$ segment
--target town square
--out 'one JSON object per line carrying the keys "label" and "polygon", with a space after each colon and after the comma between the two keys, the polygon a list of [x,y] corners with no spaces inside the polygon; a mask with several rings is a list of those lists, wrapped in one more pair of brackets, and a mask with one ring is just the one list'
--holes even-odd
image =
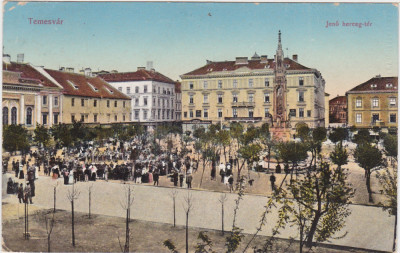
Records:
{"label": "town square", "polygon": [[270,3],[86,2],[9,2],[4,5],[2,95],[2,252],[351,252],[393,252],[397,250],[397,241],[398,6],[394,4],[349,4],[345,3],[307,4]]}

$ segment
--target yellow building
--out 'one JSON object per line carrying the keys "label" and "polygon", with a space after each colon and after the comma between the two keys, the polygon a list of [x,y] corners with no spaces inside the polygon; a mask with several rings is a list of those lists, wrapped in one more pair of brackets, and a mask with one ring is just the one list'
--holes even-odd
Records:
{"label": "yellow building", "polygon": [[370,128],[375,126],[384,127],[397,127],[397,115],[398,109],[397,105],[398,91],[398,77],[384,77],[376,76],[350,90],[346,93],[348,110],[347,119],[348,125],[363,128]]}
{"label": "yellow building", "polygon": [[63,87],[62,109],[63,113],[62,122],[67,124],[73,122],[73,120],[80,121],[87,123],[97,123],[104,124],[130,122],[131,103],[131,99],[110,85],[99,77],[93,77],[75,73],[45,69],[46,73],[48,73],[57,84]]}
{"label": "yellow building", "polygon": [[[266,122],[276,126],[282,122],[285,126],[293,128],[300,122],[306,122],[310,127],[325,126],[325,82],[318,70],[306,67],[300,64],[296,55],[291,59],[283,57],[283,52],[279,34],[278,50],[275,58],[269,58],[265,55],[261,56],[255,54],[250,60],[246,57],[237,57],[235,61],[212,62],[208,60],[206,65],[181,76],[182,80],[182,122],[187,125],[186,129],[190,130],[194,124],[211,123],[239,122],[260,124]],[[275,100],[279,93],[282,100],[280,104],[283,109],[278,110]],[[277,111],[281,113],[278,120]],[[280,66],[275,62],[281,62]],[[276,84],[279,79],[279,85]]]}

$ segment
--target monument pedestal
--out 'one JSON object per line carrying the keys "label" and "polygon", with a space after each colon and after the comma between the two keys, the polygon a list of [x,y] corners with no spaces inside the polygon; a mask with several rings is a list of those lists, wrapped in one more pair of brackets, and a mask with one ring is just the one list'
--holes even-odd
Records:
{"label": "monument pedestal", "polygon": [[270,131],[272,138],[278,141],[289,141],[291,137],[291,132],[290,128],[278,127],[272,127],[271,126]]}

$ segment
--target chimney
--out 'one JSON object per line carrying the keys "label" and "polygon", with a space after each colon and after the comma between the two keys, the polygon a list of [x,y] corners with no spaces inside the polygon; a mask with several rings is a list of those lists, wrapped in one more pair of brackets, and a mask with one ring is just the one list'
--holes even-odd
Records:
{"label": "chimney", "polygon": [[236,60],[235,65],[247,65],[248,63],[248,57],[236,57]]}
{"label": "chimney", "polygon": [[84,71],[85,76],[87,77],[91,77],[92,75],[92,73],[91,68],[85,68]]}
{"label": "chimney", "polygon": [[208,60],[206,60],[206,63],[207,65],[212,63],[212,61]]}
{"label": "chimney", "polygon": [[379,74],[374,77],[378,78],[381,78],[381,74]]}
{"label": "chimney", "polygon": [[7,63],[5,64],[10,64],[11,63],[11,59],[10,55],[6,54],[3,54],[3,62]]}
{"label": "chimney", "polygon": [[266,55],[261,55],[261,59],[260,63],[267,63],[268,61],[268,56]]}
{"label": "chimney", "polygon": [[65,71],[65,67],[61,67],[60,66],[59,71],[63,71],[64,72]]}
{"label": "chimney", "polygon": [[152,68],[149,70],[153,73],[155,73],[155,69],[153,68]]}
{"label": "chimney", "polygon": [[147,68],[145,69],[151,71],[149,70],[153,69],[153,61],[147,61],[146,67]]}
{"label": "chimney", "polygon": [[144,70],[145,70],[145,67],[139,67],[138,66],[137,71]]}
{"label": "chimney", "polygon": [[23,63],[24,61],[24,55],[22,52],[21,54],[17,54],[17,63]]}
{"label": "chimney", "polygon": [[296,54],[295,53],[292,57],[292,58],[296,63],[298,60],[298,55]]}
{"label": "chimney", "polygon": [[260,60],[260,56],[255,52],[253,56],[252,55],[251,60]]}
{"label": "chimney", "polygon": [[74,73],[74,68],[70,67],[67,67],[66,70],[66,72],[73,73]]}

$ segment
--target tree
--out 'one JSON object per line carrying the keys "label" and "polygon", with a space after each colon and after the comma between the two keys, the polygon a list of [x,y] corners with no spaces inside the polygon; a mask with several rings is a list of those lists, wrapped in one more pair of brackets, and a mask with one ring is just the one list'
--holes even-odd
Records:
{"label": "tree", "polygon": [[121,243],[120,246],[121,248],[124,253],[126,252],[130,252],[130,248],[129,250],[130,244],[130,230],[129,226],[130,216],[131,207],[133,204],[134,199],[133,194],[133,190],[131,187],[131,185],[125,185],[125,189],[124,194],[125,192],[125,197],[123,201],[120,204],[123,209],[126,210],[126,223],[125,240],[125,244],[123,248],[123,250]]}
{"label": "tree", "polygon": [[300,139],[304,141],[308,139],[309,137],[310,129],[306,123],[300,123],[296,125],[296,131],[297,135]]}
{"label": "tree", "polygon": [[57,212],[56,211],[56,194],[58,185],[58,181],[57,183],[53,185],[54,202],[52,203],[54,204],[53,213]]}
{"label": "tree", "polygon": [[220,199],[219,197],[219,201],[221,204],[221,232],[223,236],[224,234],[224,205],[227,199],[226,192],[225,194],[221,194]]}
{"label": "tree", "polygon": [[334,130],[329,134],[329,138],[333,143],[342,142],[348,138],[348,133],[347,129],[339,127],[339,128],[332,129]]}
{"label": "tree", "polygon": [[242,146],[237,152],[238,154],[238,159],[239,157],[242,161],[241,165],[238,168],[238,172],[237,177],[238,181],[240,180],[241,176],[241,172],[243,168],[245,163],[250,164],[254,162],[254,161],[258,161],[260,152],[262,151],[262,149],[261,145],[256,143],[257,144],[251,144]]}
{"label": "tree", "polygon": [[[281,198],[285,198],[283,207],[285,211],[289,216],[288,222],[299,227],[300,233],[300,252],[302,252],[303,244],[310,248],[314,245],[314,237],[316,242],[324,242],[331,238],[345,226],[345,218],[349,216],[351,211],[348,207],[350,200],[354,195],[354,191],[347,182],[347,174],[337,169],[330,169],[329,165],[322,162],[317,170],[309,171],[306,177],[292,181],[288,188],[288,192],[281,189]],[[292,199],[288,198],[292,195]]]}
{"label": "tree", "polygon": [[[299,143],[291,141],[293,142],[280,142],[276,147],[277,156],[286,164],[289,165],[290,162],[292,164],[291,177],[292,180],[293,172],[295,170],[295,166],[300,162],[306,160],[308,156],[307,152],[308,148],[306,143],[302,143],[302,142]],[[281,184],[286,180],[287,174],[286,174]]]}
{"label": "tree", "polygon": [[268,164],[267,168],[270,169],[270,164],[271,154],[273,147],[277,144],[271,136],[269,129],[269,125],[266,123],[265,123],[261,126],[260,133],[260,138],[261,142],[265,147],[267,152]]}
{"label": "tree", "polygon": [[187,192],[187,196],[185,196],[184,200],[185,202],[184,209],[186,217],[186,224],[185,228],[186,234],[186,253],[190,252],[189,251],[188,244],[189,246],[189,236],[188,232],[189,228],[189,217],[190,211],[191,211],[193,207],[192,196],[188,190]]}
{"label": "tree", "polygon": [[88,186],[88,217],[90,220],[91,216],[91,197],[93,189],[93,184],[92,184]]}
{"label": "tree", "polygon": [[219,144],[223,147],[224,159],[224,161],[227,161],[226,148],[230,146],[231,142],[231,137],[229,133],[229,131],[225,130],[220,130],[217,135],[217,140]]}
{"label": "tree", "polygon": [[171,197],[173,201],[173,222],[175,228],[176,226],[176,198],[178,194],[178,191],[175,189],[173,189],[170,194]]}
{"label": "tree", "polygon": [[75,184],[72,185],[72,190],[68,190],[67,195],[67,197],[71,203],[71,210],[72,218],[71,216],[72,232],[72,244],[74,248],[75,246],[75,238],[74,221],[74,201],[79,198],[80,192],[75,188]]}
{"label": "tree", "polygon": [[84,140],[87,134],[88,133],[87,128],[83,123],[84,122],[80,121],[73,120],[72,124],[71,133],[72,140],[75,142],[82,140]]}
{"label": "tree", "polygon": [[13,124],[11,125],[7,125],[3,126],[3,148],[10,152],[21,151],[29,149],[30,146],[28,138],[29,140],[27,129],[22,126],[23,125],[17,125]]}
{"label": "tree", "polygon": [[381,151],[377,148],[366,142],[361,142],[361,144],[357,145],[357,147],[354,154],[354,157],[356,161],[359,165],[361,167],[365,170],[366,184],[367,189],[369,197],[369,202],[373,202],[371,186],[370,183],[371,173],[376,170],[380,169],[380,168],[383,163],[382,155]]}
{"label": "tree", "polygon": [[177,252],[176,247],[174,243],[169,239],[165,240],[163,243],[164,247],[165,247],[170,250],[171,253],[178,253],[178,250]]}
{"label": "tree", "polygon": [[335,147],[334,151],[330,154],[330,158],[332,162],[333,163],[338,166],[338,170],[341,171],[341,166],[347,164],[348,160],[348,155],[346,149],[343,147],[341,142],[339,142],[339,143],[335,145]]}
{"label": "tree", "polygon": [[71,134],[71,131],[69,126],[63,123],[61,124],[53,125],[53,126],[50,130],[52,136],[59,147],[64,146],[68,148],[72,146],[73,142],[73,138]]}
{"label": "tree", "polygon": [[48,129],[42,125],[38,124],[34,131],[34,141],[39,144],[42,144],[42,146],[47,147],[50,141],[50,135]]}
{"label": "tree", "polygon": [[386,156],[388,156],[393,158],[396,160],[397,160],[398,148],[398,144],[397,135],[395,135],[387,134],[383,139],[383,143],[384,149]]}
{"label": "tree", "polygon": [[353,141],[358,144],[367,143],[371,143],[373,139],[373,138],[370,134],[369,130],[367,129],[360,129],[356,135],[354,136]]}
{"label": "tree", "polygon": [[391,171],[387,166],[383,172],[377,172],[377,176],[381,185],[383,189],[382,192],[386,198],[387,198],[385,202],[379,204],[384,210],[388,211],[390,215],[394,215],[395,217],[394,236],[393,245],[392,249],[394,253],[396,250],[396,241],[397,219],[397,166],[393,166]]}
{"label": "tree", "polygon": [[195,248],[195,253],[217,253],[211,249],[213,245],[212,240],[208,237],[207,232],[201,231],[200,233],[199,231],[198,237],[201,241],[201,243],[197,243],[196,247]]}

